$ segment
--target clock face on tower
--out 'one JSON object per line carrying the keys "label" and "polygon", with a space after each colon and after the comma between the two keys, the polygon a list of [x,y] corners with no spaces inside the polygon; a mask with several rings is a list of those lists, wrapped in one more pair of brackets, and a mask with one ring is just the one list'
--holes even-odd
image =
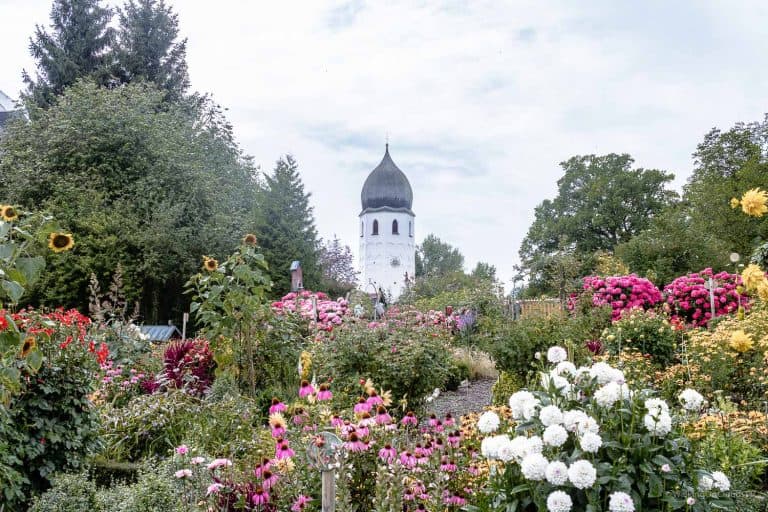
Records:
{"label": "clock face on tower", "polygon": [[393,259],[392,257],[391,263],[390,261],[391,266],[395,268],[400,266],[400,262],[399,258],[395,257]]}

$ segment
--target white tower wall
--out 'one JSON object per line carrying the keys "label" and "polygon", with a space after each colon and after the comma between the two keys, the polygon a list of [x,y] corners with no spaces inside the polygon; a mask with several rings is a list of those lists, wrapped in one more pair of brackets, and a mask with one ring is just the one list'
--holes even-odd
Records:
{"label": "white tower wall", "polygon": [[[365,292],[373,292],[372,282],[376,289],[380,287],[395,301],[404,290],[406,272],[409,278],[413,278],[415,271],[415,217],[411,213],[402,211],[389,211],[384,209],[377,211],[366,211],[359,216],[360,241],[361,287]],[[393,220],[398,222],[398,234],[393,234]],[[378,234],[374,234],[374,221],[378,221]]]}

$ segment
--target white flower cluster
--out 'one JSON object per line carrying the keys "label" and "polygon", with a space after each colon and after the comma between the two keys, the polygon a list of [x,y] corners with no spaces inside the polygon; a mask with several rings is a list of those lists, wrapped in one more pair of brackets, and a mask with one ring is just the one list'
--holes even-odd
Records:
{"label": "white flower cluster", "polygon": [[678,398],[681,404],[685,410],[692,412],[698,412],[701,408],[704,402],[704,398],[701,394],[696,391],[692,389],[688,388],[681,392]]}
{"label": "white flower cluster", "polygon": [[672,419],[669,413],[669,408],[664,400],[654,398],[645,401],[645,406],[648,412],[644,417],[643,421],[646,428],[653,436],[660,437],[666,436],[672,429]]}
{"label": "white flower cluster", "polygon": [[703,476],[699,482],[699,489],[704,492],[708,492],[714,489],[723,492],[730,491],[730,482],[727,476],[722,471],[713,471],[710,476],[708,475]]}
{"label": "white flower cluster", "polygon": [[634,502],[629,494],[623,492],[614,492],[609,497],[609,512],[635,512]]}
{"label": "white flower cluster", "polygon": [[595,401],[602,407],[607,408],[611,407],[620,400],[629,399],[632,397],[632,393],[626,384],[620,384],[615,381],[611,381],[596,390],[594,394]]}
{"label": "white flower cluster", "polygon": [[540,406],[540,401],[531,393],[527,391],[518,391],[511,396],[509,400],[509,405],[512,413],[512,417],[516,420],[530,420],[536,417],[538,407]]}
{"label": "white flower cluster", "polygon": [[547,353],[547,358],[550,363],[557,364],[562,362],[567,359],[567,351],[562,347],[558,346],[550,347]]}
{"label": "white flower cluster", "polygon": [[498,415],[492,411],[485,411],[479,418],[477,423],[477,427],[480,432],[486,434],[494,432],[498,430],[500,423],[500,419]]}
{"label": "white flower cluster", "polygon": [[521,436],[510,439],[508,435],[498,435],[485,438],[481,443],[481,452],[483,456],[489,459],[501,460],[505,462],[513,461],[520,463],[528,456],[534,454],[541,454],[543,447],[543,443],[540,437],[536,436],[529,437]]}

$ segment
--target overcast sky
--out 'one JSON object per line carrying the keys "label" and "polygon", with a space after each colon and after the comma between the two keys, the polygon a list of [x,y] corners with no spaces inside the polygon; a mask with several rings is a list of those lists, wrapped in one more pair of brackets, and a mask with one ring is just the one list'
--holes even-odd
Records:
{"label": "overcast sky", "polygon": [[[340,237],[357,252],[360,189],[368,173],[380,162],[388,135],[393,159],[412,181],[418,240],[431,232],[462,250],[470,269],[479,259],[494,264],[508,284],[520,245],[539,202],[555,194],[561,161],[578,154],[625,152],[634,156],[637,166],[673,171],[678,188],[692,172],[691,152],[709,129],[762,118],[768,93],[768,2],[619,1],[328,1],[174,0],[182,35],[189,38],[188,57],[193,89],[211,93],[228,111],[241,146],[267,171],[282,153],[296,156],[306,187],[311,193],[319,234]],[[51,0],[0,0],[0,89],[15,98],[22,87],[21,69],[34,69],[27,43],[36,23],[47,24]]]}

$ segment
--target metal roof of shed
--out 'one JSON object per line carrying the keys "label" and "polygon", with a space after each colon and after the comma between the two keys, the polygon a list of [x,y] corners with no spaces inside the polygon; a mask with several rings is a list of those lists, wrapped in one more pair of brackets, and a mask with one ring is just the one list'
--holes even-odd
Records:
{"label": "metal roof of shed", "polygon": [[144,325],[140,326],[141,332],[149,336],[150,341],[169,341],[176,333],[180,338],[182,333],[173,325]]}

